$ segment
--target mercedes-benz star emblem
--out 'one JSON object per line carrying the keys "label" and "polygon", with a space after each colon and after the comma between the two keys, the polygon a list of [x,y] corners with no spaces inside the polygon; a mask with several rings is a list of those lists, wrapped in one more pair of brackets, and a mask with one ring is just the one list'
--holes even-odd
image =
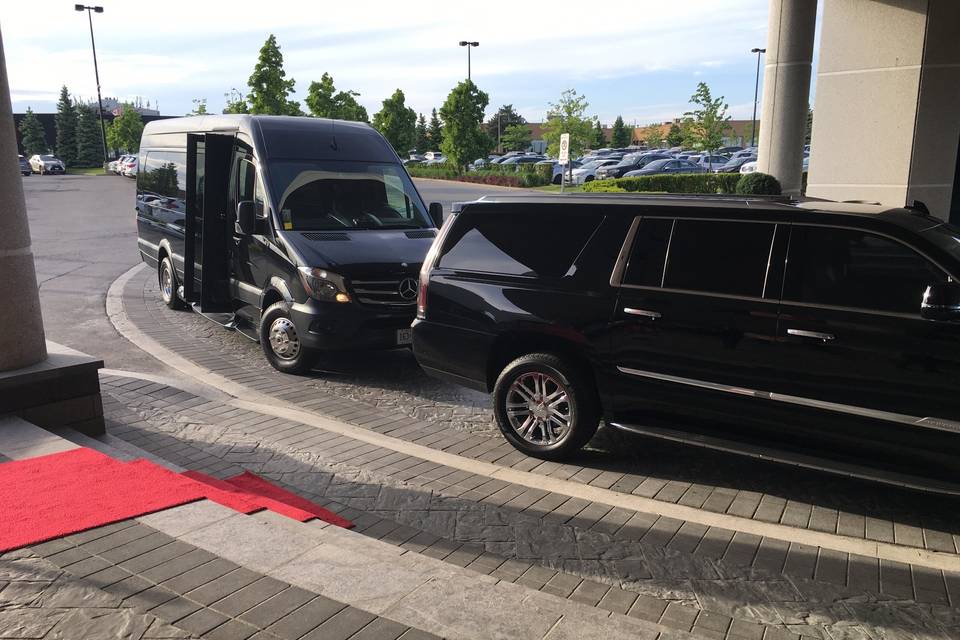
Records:
{"label": "mercedes-benz star emblem", "polygon": [[401,280],[398,287],[398,292],[401,298],[405,300],[412,300],[416,298],[418,290],[418,281],[413,278],[406,278]]}

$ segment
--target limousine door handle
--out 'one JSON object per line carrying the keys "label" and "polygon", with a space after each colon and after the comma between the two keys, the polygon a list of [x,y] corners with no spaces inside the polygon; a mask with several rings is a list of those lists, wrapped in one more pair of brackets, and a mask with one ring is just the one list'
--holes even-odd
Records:
{"label": "limousine door handle", "polygon": [[661,313],[656,311],[640,309],[626,307],[622,310],[625,314],[649,318],[649,319],[654,320],[661,318]]}
{"label": "limousine door handle", "polygon": [[825,343],[834,340],[835,338],[834,334],[798,329],[788,329],[787,334],[789,335],[820,340]]}

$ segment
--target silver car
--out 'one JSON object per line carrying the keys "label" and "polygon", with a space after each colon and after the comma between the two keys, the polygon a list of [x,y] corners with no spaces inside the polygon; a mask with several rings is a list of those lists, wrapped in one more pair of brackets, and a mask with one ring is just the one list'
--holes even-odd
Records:
{"label": "silver car", "polygon": [[61,174],[65,173],[65,164],[59,159],[52,155],[46,154],[36,154],[30,158],[29,162],[32,172],[42,174]]}

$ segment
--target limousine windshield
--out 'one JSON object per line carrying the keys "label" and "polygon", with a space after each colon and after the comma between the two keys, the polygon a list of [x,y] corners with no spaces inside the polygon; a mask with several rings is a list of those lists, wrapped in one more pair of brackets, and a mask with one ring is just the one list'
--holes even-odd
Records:
{"label": "limousine windshield", "polygon": [[427,228],[432,227],[423,204],[408,177],[399,165],[359,162],[274,161],[269,164],[270,180],[277,196],[281,222],[285,230],[312,231],[355,229],[370,229]]}

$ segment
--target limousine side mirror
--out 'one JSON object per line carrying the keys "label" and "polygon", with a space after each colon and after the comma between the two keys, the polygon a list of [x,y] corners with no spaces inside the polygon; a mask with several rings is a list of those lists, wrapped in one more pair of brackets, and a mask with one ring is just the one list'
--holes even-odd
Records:
{"label": "limousine side mirror", "polygon": [[960,321],[960,283],[951,281],[944,283],[935,283],[926,288],[921,306],[921,315],[924,319],[942,321]]}
{"label": "limousine side mirror", "polygon": [[433,202],[429,204],[429,214],[434,223],[437,228],[441,228],[443,223],[443,205],[438,202]]}
{"label": "limousine side mirror", "polygon": [[240,201],[237,207],[237,228],[242,235],[253,235],[256,231],[256,221],[258,209],[257,203],[253,201]]}

